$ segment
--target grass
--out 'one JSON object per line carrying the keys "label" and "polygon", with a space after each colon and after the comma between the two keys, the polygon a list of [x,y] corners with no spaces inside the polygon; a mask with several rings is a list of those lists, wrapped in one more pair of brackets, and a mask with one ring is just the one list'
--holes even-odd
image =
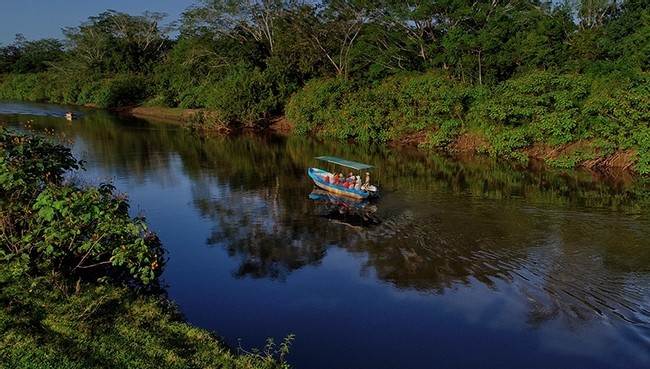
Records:
{"label": "grass", "polygon": [[3,368],[220,368],[280,368],[288,366],[276,362],[272,357],[262,357],[251,355],[238,355],[217,334],[183,323],[176,307],[161,296],[144,296],[127,287],[110,286],[106,284],[84,283],[71,284],[60,277],[30,277],[25,274],[14,276],[10,262],[1,262],[0,267],[0,329],[3,333],[0,342],[0,359]]}

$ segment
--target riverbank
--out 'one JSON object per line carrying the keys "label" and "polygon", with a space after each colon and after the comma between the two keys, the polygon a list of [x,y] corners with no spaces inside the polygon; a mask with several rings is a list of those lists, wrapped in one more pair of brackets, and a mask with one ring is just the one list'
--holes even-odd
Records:
{"label": "riverbank", "polygon": [[[110,108],[109,110],[137,117],[146,117],[172,121],[185,124],[191,121],[192,117],[201,112],[205,112],[205,109],[197,109],[169,108],[157,106],[140,106],[135,105],[130,106]],[[290,132],[295,125],[282,115],[278,117],[272,117],[259,122],[250,122],[242,125],[243,127],[255,129],[268,129],[279,132]],[[87,104],[84,106],[97,107],[92,104]],[[210,111],[206,114],[212,114]]]}
{"label": "riverbank", "polygon": [[[466,152],[522,162],[537,158],[555,168],[625,168],[639,174],[650,174],[650,94],[644,87],[650,80],[649,74],[640,73],[624,81],[615,76],[589,77],[583,75],[537,71],[491,86],[474,85],[461,81],[444,70],[426,73],[411,73],[386,78],[380,83],[372,85],[343,78],[313,80],[288,98],[283,109],[274,113],[244,113],[254,101],[238,100],[237,112],[224,105],[219,108],[197,101],[172,108],[161,107],[163,102],[160,98],[134,92],[133,82],[145,87],[148,80],[125,75],[85,85],[75,85],[75,81],[69,81],[76,94],[68,93],[66,81],[49,74],[23,76],[7,75],[0,85],[0,97],[99,107],[134,116],[158,118],[187,124],[190,130],[212,131],[255,130],[273,130],[286,133],[311,134],[324,138],[404,144],[441,151]],[[46,90],[39,87],[43,79],[54,86]]]}
{"label": "riverbank", "polygon": [[398,142],[410,143],[424,149],[472,151],[500,159],[526,161],[532,158],[543,159],[548,165],[558,168],[626,168],[641,174],[650,174],[650,93],[645,89],[648,77],[645,73],[626,81],[538,71],[491,87],[467,84],[443,72],[416,74],[387,78],[382,84],[368,86],[344,79],[312,81],[291,98],[285,109],[287,118],[295,124],[294,131],[298,133],[313,133],[321,137],[342,139],[353,138],[361,141]]}
{"label": "riverbank", "polygon": [[[637,155],[634,150],[614,150],[610,152],[599,152],[591,157],[580,160],[574,158],[576,152],[582,152],[589,151],[594,144],[594,140],[578,140],[580,141],[555,146],[542,142],[534,142],[528,147],[521,148],[521,152],[529,159],[535,159],[552,164],[597,170],[601,172],[615,169],[619,175],[621,170],[632,170],[635,163],[634,159]],[[147,117],[166,120],[186,124],[197,114],[205,111],[201,109],[170,108],[151,106],[128,106],[124,107],[111,108],[110,110],[137,117]],[[436,146],[435,149],[475,155],[485,154],[489,146],[486,137],[479,133],[467,131],[457,135],[445,146]],[[270,118],[261,124],[250,122],[242,126],[251,129],[270,130],[289,134],[297,126],[284,116]],[[430,147],[431,132],[420,131],[411,133],[404,133],[397,138],[388,141],[394,144],[416,147]]]}
{"label": "riverbank", "polygon": [[[153,106],[143,106],[132,105],[128,106],[109,108],[109,110],[128,115],[139,117],[148,117],[182,123],[186,123],[195,114],[201,110],[199,109],[169,108]],[[97,107],[92,104],[86,104],[86,106]]]}
{"label": "riverbank", "polygon": [[268,350],[261,354],[236,353],[217,334],[182,323],[182,315],[173,302],[168,300],[164,284],[160,279],[167,261],[167,252],[157,235],[149,230],[143,214],[131,219],[126,193],[118,193],[110,181],[93,187],[63,180],[64,173],[80,169],[82,163],[73,157],[70,149],[40,136],[18,133],[2,128],[0,132],[0,172],[0,220],[3,224],[0,236],[0,330],[4,333],[0,341],[0,361],[9,368],[217,368],[223,367],[272,369],[289,368],[275,355],[286,355],[291,336],[284,341],[286,349]]}

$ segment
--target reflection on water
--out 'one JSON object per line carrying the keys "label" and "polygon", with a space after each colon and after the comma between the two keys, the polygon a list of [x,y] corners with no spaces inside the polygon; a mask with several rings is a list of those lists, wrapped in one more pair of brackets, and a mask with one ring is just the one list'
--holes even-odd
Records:
{"label": "reflection on water", "polygon": [[374,216],[377,211],[377,198],[358,199],[335,195],[319,188],[315,185],[308,197],[315,201],[316,207],[314,214],[325,219],[352,227],[369,227],[378,225],[382,222]]}
{"label": "reflection on water", "polygon": [[[245,134],[211,137],[188,136],[174,125],[116,116],[99,110],[71,123],[52,117],[40,117],[30,124],[35,128],[56,129],[77,140],[75,151],[87,161],[91,175],[116,176],[117,185],[130,193],[132,202],[146,207],[153,229],[158,229],[172,257],[165,274],[172,298],[176,299],[191,323],[217,331],[234,344],[239,337],[247,342],[296,333],[298,338],[288,361],[299,367],[484,367],[647,367],[650,363],[650,220],[650,192],[646,180],[615,177],[607,181],[593,181],[603,173],[554,171],[542,168],[525,169],[474,158],[453,158],[413,150],[320,141],[308,138]],[[375,202],[355,202],[316,192],[305,170],[314,164],[314,157],[325,154],[382,166],[382,197]],[[20,120],[9,114],[4,122],[17,127]]]}

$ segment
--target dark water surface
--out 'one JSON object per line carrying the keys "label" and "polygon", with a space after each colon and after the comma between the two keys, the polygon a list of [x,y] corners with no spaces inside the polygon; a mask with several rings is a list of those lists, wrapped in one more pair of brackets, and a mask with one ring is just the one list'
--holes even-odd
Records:
{"label": "dark water surface", "polygon": [[[199,138],[185,134],[178,125],[114,115],[107,112],[79,109],[85,116],[70,122],[61,117],[67,107],[0,101],[0,121],[16,129],[53,130],[58,138],[75,140],[74,152],[87,163],[84,177],[95,183],[111,176],[119,190],[128,192],[134,214],[141,208],[171,254],[164,276],[170,292],[190,324],[216,331],[234,346],[262,348],[270,335],[278,342],[291,333],[297,336],[287,360],[297,368],[650,368],[650,188],[643,179],[632,182],[624,176],[607,182],[597,181],[601,174],[520,168],[479,159],[447,158],[426,152],[274,135],[245,134]],[[319,155],[331,155],[381,166],[381,200],[341,214],[337,205],[309,197],[313,187],[306,171]]]}

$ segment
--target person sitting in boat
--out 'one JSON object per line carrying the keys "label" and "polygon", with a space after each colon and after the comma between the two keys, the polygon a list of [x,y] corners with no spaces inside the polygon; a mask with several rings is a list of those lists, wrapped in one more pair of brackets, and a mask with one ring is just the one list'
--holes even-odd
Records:
{"label": "person sitting in boat", "polygon": [[355,187],[354,185],[354,190],[359,191],[361,190],[362,184],[360,177],[361,176],[356,176]]}
{"label": "person sitting in boat", "polygon": [[346,179],[346,183],[348,183],[348,185],[355,180],[355,176],[354,175],[351,171]]}
{"label": "person sitting in boat", "polygon": [[338,185],[339,179],[339,174],[335,174],[331,183],[335,185]]}

